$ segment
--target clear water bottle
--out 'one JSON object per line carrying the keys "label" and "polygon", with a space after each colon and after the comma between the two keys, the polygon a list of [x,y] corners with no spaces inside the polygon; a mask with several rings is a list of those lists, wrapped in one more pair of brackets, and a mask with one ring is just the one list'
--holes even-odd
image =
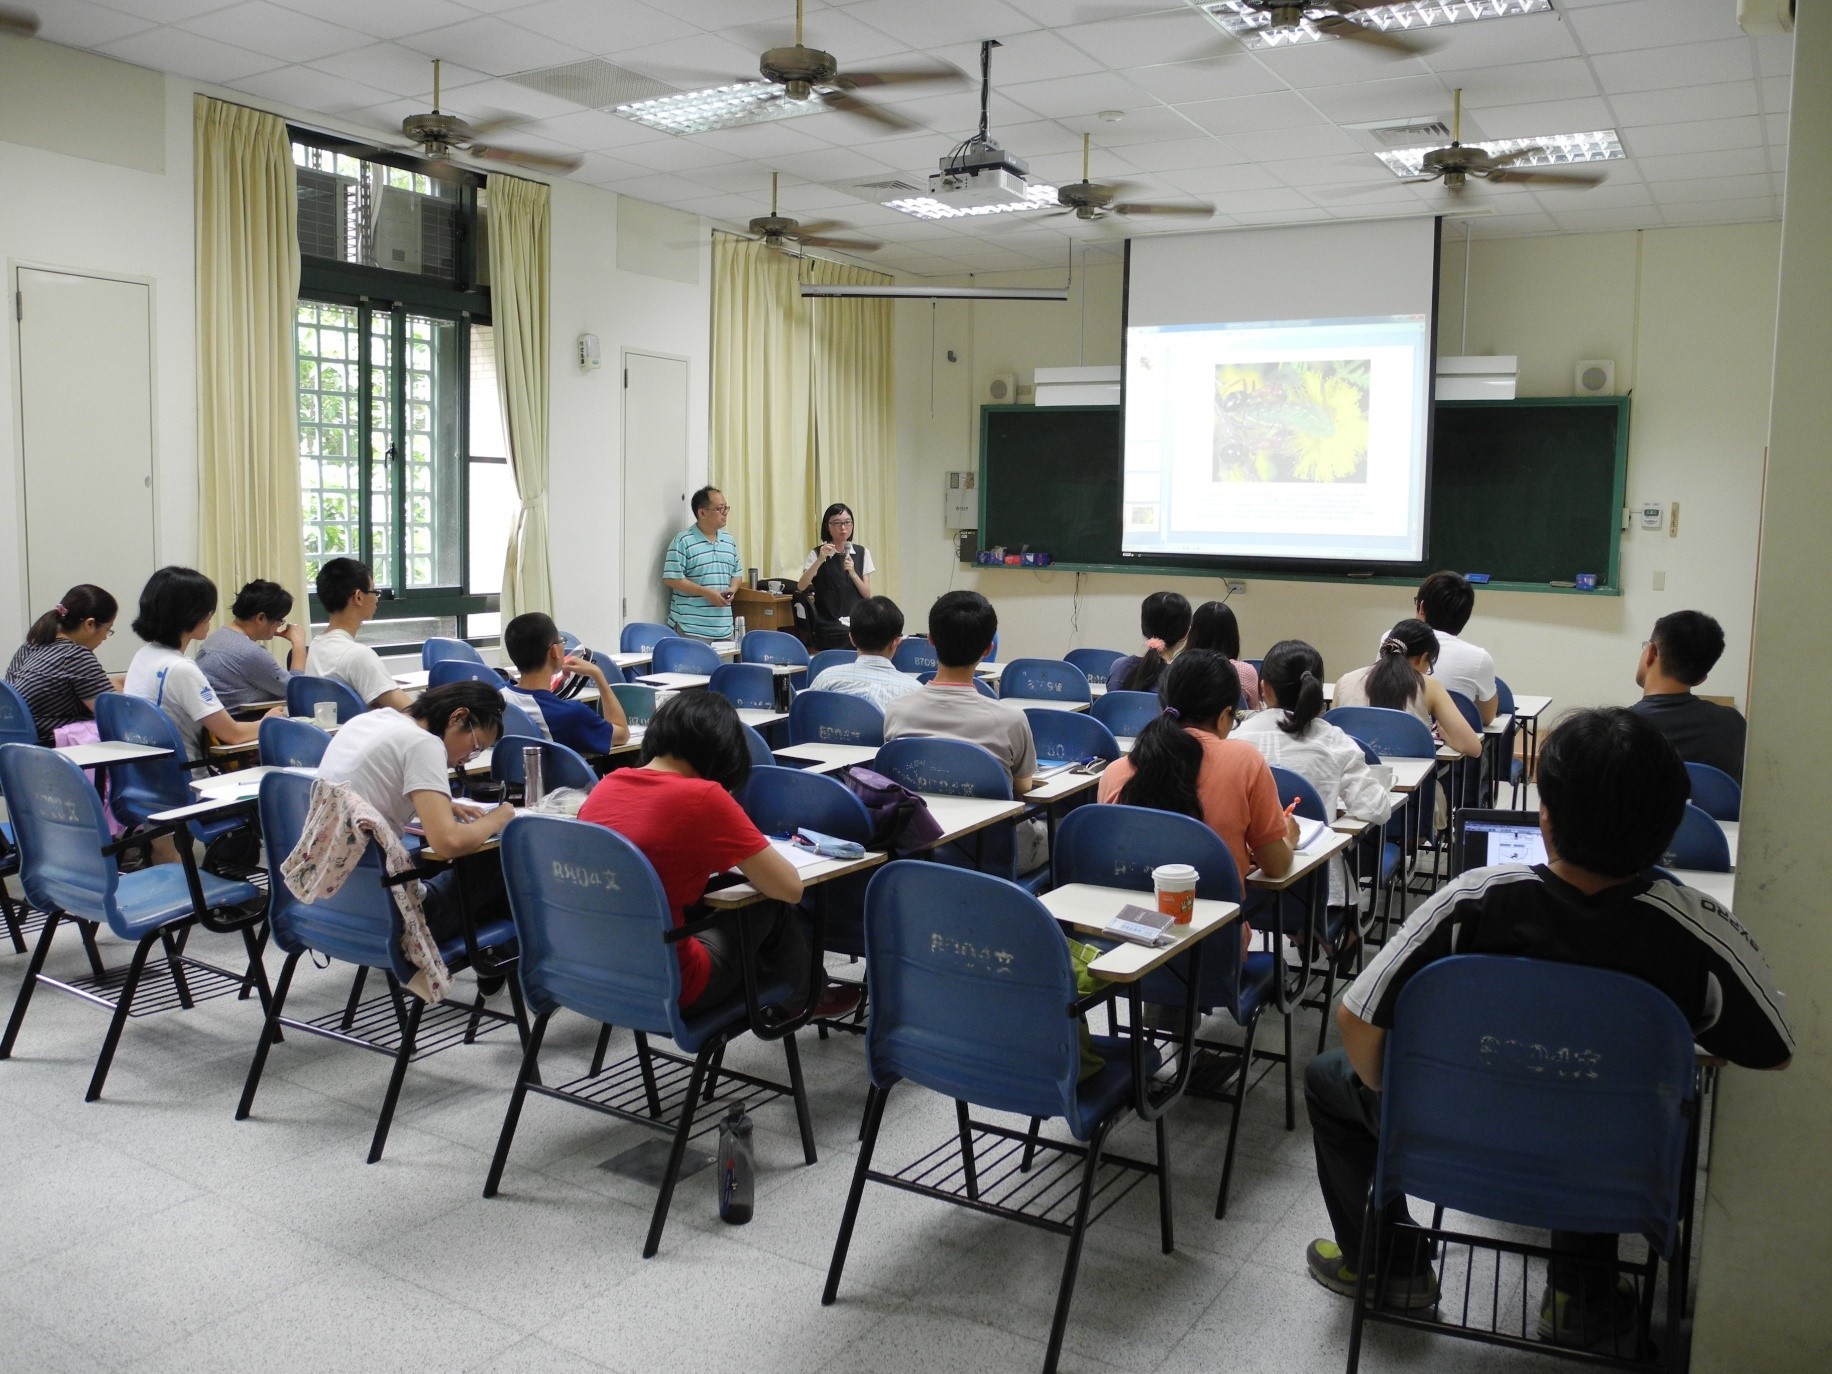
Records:
{"label": "clear water bottle", "polygon": [[543,772],[543,750],[537,745],[527,745],[522,748],[524,779],[524,806],[535,807],[542,799],[545,792]]}
{"label": "clear water bottle", "polygon": [[746,631],[746,619],[742,616],[735,616],[733,620],[733,643],[742,644]]}
{"label": "clear water bottle", "polygon": [[735,1225],[747,1223],[753,1216],[755,1167],[752,1140],[752,1123],[742,1104],[734,1104],[720,1124],[717,1163],[718,1210],[722,1220]]}

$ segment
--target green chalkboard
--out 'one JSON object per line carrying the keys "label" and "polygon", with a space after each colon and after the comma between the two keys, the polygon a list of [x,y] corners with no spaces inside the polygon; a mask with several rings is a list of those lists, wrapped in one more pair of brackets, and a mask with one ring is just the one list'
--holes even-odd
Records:
{"label": "green chalkboard", "polygon": [[[1596,573],[1601,592],[1617,590],[1620,516],[1624,497],[1629,419],[1628,398],[1584,397],[1436,403],[1426,558],[1417,565],[1374,565],[1351,580],[1410,583],[1434,568],[1489,574],[1493,586],[1545,590],[1580,573]],[[1203,573],[1350,580],[1349,570],[1295,565],[1282,569],[1223,567],[1211,560],[1122,562],[1120,555],[1121,415],[1118,407],[984,406],[981,415],[981,548],[1027,546],[1051,552],[1056,564],[1072,568],[1161,574],[1169,566]]]}

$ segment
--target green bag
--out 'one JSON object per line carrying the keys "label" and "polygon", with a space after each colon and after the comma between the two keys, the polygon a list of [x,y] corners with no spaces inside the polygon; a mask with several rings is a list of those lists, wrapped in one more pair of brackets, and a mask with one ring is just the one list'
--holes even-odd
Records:
{"label": "green bag", "polygon": [[[1075,976],[1077,998],[1084,997],[1101,989],[1108,981],[1089,973],[1089,964],[1104,952],[1100,947],[1072,939],[1067,941]],[[1080,1053],[1079,1080],[1085,1080],[1105,1067],[1106,1060],[1093,1049],[1091,1034],[1084,1019],[1078,1022]]]}

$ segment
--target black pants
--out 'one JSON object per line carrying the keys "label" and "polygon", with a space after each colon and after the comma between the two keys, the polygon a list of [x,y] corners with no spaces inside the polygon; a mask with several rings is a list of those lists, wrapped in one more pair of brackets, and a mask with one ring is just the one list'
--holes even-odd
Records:
{"label": "black pants", "polygon": [[[463,916],[468,915],[473,929],[480,929],[490,923],[510,919],[510,914],[499,858],[495,853],[460,860],[422,883],[422,906],[431,934],[442,947],[462,938]],[[462,884],[462,908],[459,893]]]}
{"label": "black pants", "polygon": [[[1362,1262],[1364,1217],[1376,1163],[1380,1100],[1356,1075],[1344,1051],[1337,1049],[1311,1059],[1305,1073],[1305,1104],[1311,1127],[1319,1182],[1337,1242],[1347,1262],[1358,1268]],[[1614,1264],[1617,1254],[1615,1235],[1554,1231],[1550,1247],[1569,1256],[1550,1263],[1550,1282],[1559,1291],[1598,1298],[1614,1288]],[[1396,1273],[1427,1269],[1430,1259],[1402,1239],[1387,1256],[1372,1256],[1376,1268]],[[1388,1225],[1412,1223],[1404,1196],[1387,1203],[1383,1219]]]}
{"label": "black pants", "polygon": [[742,995],[743,983],[742,961],[744,944],[749,947],[760,988],[780,979],[789,982],[791,991],[786,1010],[798,1013],[808,999],[812,950],[806,918],[798,911],[780,902],[738,910],[721,923],[698,936],[709,957],[710,967],[707,985],[688,1011],[715,1007]]}
{"label": "black pants", "polygon": [[835,621],[815,621],[814,626],[814,633],[819,650],[838,649],[845,649],[853,647],[848,627]]}

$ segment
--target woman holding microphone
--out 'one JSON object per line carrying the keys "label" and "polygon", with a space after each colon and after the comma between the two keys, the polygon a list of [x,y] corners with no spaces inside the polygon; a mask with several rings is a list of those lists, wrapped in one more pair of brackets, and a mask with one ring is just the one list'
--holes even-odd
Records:
{"label": "woman holding microphone", "polygon": [[821,541],[809,555],[798,583],[801,591],[812,589],[812,618],[819,648],[850,648],[848,625],[841,623],[860,602],[872,596],[871,578],[875,568],[868,550],[852,541],[855,525],[853,513],[844,503],[834,503],[825,510],[821,523]]}

